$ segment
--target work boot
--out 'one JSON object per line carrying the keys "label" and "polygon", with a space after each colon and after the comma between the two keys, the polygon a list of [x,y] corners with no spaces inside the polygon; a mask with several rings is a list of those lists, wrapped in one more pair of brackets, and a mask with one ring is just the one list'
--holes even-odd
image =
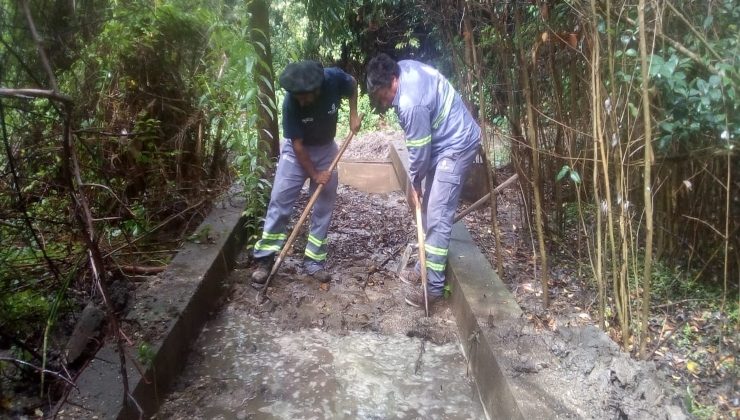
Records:
{"label": "work boot", "polygon": [[399,273],[399,277],[402,282],[409,285],[414,286],[421,284],[421,275],[419,271],[415,268],[408,268],[403,270]]}
{"label": "work boot", "polygon": [[256,263],[257,267],[255,269],[251,274],[252,286],[256,288],[261,288],[265,283],[268,277],[274,261],[273,258],[267,257],[256,259]]}
{"label": "work boot", "polygon": [[322,283],[327,283],[331,281],[331,275],[326,271],[325,266],[323,262],[313,261],[305,261],[304,266],[305,272],[310,276]]}
{"label": "work boot", "polygon": [[[420,287],[414,287],[411,291],[406,294],[405,299],[405,303],[411,306],[419,308],[425,308],[425,303],[423,289]],[[435,304],[443,300],[443,295],[438,295],[428,292],[427,297],[428,304],[430,308]]]}

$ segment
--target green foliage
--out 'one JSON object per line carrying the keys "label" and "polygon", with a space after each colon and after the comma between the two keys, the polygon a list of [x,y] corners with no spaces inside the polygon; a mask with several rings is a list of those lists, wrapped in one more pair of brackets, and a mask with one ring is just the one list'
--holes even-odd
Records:
{"label": "green foliage", "polygon": [[145,366],[150,366],[154,360],[156,354],[154,350],[150,344],[146,342],[139,343],[137,350],[137,357],[140,363]]}
{"label": "green foliage", "polygon": [[201,227],[198,231],[188,237],[187,240],[197,244],[203,244],[208,243],[212,241],[211,232],[211,225],[206,225]]}
{"label": "green foliage", "polygon": [[[716,307],[720,302],[723,291],[721,285],[700,281],[697,277],[697,272],[687,272],[679,266],[672,267],[668,266],[662,261],[655,261],[652,266],[652,273],[651,282],[654,299],[661,302],[688,299],[712,307]],[[638,282],[642,277],[642,258],[638,256],[638,261],[633,281]]]}
{"label": "green foliage", "polygon": [[[389,127],[395,129],[400,129],[397,117],[395,113],[390,111],[382,115],[376,112],[372,106],[368,95],[363,94],[358,97],[357,104],[358,114],[364,114],[364,118],[362,122],[362,127],[360,132],[378,131]],[[349,133],[349,106],[345,99],[339,111],[338,117],[337,134],[337,138],[345,138]]]}
{"label": "green foliage", "polygon": [[[737,77],[737,70],[728,64],[720,64],[722,76],[713,74],[706,76],[696,75],[696,65],[688,59],[682,58],[674,51],[669,50],[666,58],[653,54],[650,69],[650,76],[661,93],[665,108],[664,118],[659,124],[661,134],[658,145],[662,148],[666,148],[674,142],[681,142],[687,147],[702,145],[720,145],[732,139],[740,138],[740,124],[737,116],[740,111],[740,103],[736,96],[736,85],[732,79]],[[690,141],[699,141],[693,146]]]}
{"label": "green foliage", "polygon": [[289,63],[295,61],[306,58],[317,58],[319,57],[312,57],[305,52],[312,49],[306,46],[309,22],[305,3],[286,0],[273,0],[271,3],[270,26],[272,31],[271,36],[271,41],[274,67],[277,74]]}
{"label": "green foliage", "polygon": [[[659,105],[659,112],[657,144],[659,151],[667,154],[704,149],[708,147],[721,150],[733,147],[740,135],[740,102],[738,98],[737,84],[740,79],[737,60],[740,55],[740,42],[736,35],[740,18],[740,5],[730,0],[716,3],[708,16],[706,6],[701,6],[695,15],[691,15],[693,5],[688,5],[683,13],[693,19],[692,25],[707,36],[703,41],[690,31],[676,32],[687,27],[683,22],[671,21],[665,23],[669,35],[678,39],[698,57],[699,62],[670,44],[658,46],[650,58],[649,76],[654,87],[654,102]],[[639,86],[641,79],[637,44],[639,35],[637,28],[621,28],[618,36],[620,49],[614,51],[619,65],[616,74],[619,84]],[[632,118],[638,118],[639,97],[635,96],[628,104]]]}
{"label": "green foliage", "polygon": [[713,406],[709,405],[704,405],[699,402],[696,397],[692,391],[691,386],[687,386],[686,391],[687,391],[685,399],[686,406],[690,414],[696,418],[700,420],[709,419],[714,419],[718,417],[717,408]]}
{"label": "green foliage", "polygon": [[23,336],[24,334],[37,333],[41,330],[36,326],[45,320],[50,308],[50,303],[46,297],[40,291],[29,288],[22,290],[16,289],[11,292],[5,292],[0,295],[0,326],[6,331]]}
{"label": "green foliage", "polygon": [[562,180],[565,176],[569,174],[571,181],[576,184],[581,184],[581,178],[577,171],[568,165],[564,165],[556,176],[556,180],[558,181]]}
{"label": "green foliage", "polygon": [[[159,257],[146,255],[146,250],[158,248],[157,240],[181,239],[213,197],[229,185],[239,170],[250,205],[247,210],[254,225],[259,221],[270,186],[264,178],[271,165],[257,137],[257,112],[261,106],[254,77],[256,67],[267,65],[256,60],[255,46],[250,44],[247,3],[180,0],[115,2],[92,0],[72,14],[55,17],[47,5],[32,4],[36,24],[44,40],[62,93],[73,97],[74,106],[71,118],[75,151],[80,163],[82,190],[89,201],[99,244],[108,261],[121,265],[158,261]],[[19,176],[17,184],[6,171],[0,178],[0,241],[4,246],[0,253],[0,325],[5,332],[41,353],[45,361],[57,319],[76,307],[67,290],[91,290],[85,268],[86,248],[72,212],[78,209],[71,201],[62,169],[62,118],[49,100],[3,100],[8,140],[12,154],[0,153],[0,166],[6,169],[12,157]],[[13,29],[2,29],[3,83],[6,87],[47,87],[23,18],[12,2],[2,1],[2,11],[12,11]],[[139,357],[147,360],[147,345],[139,348]],[[124,248],[137,238],[135,253]],[[163,234],[141,238],[156,228]],[[5,45],[19,47],[13,53]]]}

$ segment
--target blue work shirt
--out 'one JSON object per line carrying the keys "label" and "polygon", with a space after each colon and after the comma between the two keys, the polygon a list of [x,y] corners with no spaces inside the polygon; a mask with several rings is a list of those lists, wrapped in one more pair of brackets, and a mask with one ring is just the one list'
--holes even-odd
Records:
{"label": "blue work shirt", "polygon": [[409,173],[412,184],[418,189],[430,168],[434,167],[441,158],[455,156],[479,145],[481,133],[480,128],[470,113],[459,95],[445,77],[432,67],[413,60],[403,60],[398,62],[400,69],[398,89],[392,103],[399,118],[399,122],[405,133],[407,148],[409,152]]}
{"label": "blue work shirt", "polygon": [[306,107],[301,107],[290,92],[286,94],[283,104],[283,137],[290,139],[302,139],[305,146],[326,145],[333,141],[336,133],[337,120],[341,99],[350,97],[354,92],[353,77],[338,68],[333,67],[324,69],[324,79],[318,97],[314,103]]}

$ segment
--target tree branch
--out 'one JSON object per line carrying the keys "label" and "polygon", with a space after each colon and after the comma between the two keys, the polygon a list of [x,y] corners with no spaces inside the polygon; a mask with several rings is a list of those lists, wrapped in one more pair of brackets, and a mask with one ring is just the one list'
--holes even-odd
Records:
{"label": "tree branch", "polygon": [[24,88],[16,89],[4,88],[0,88],[0,96],[21,98],[25,99],[32,98],[44,98],[59,101],[67,104],[72,102],[72,98],[68,96],[52,90],[47,90]]}
{"label": "tree branch", "polygon": [[52,70],[47,56],[42,46],[42,40],[37,31],[31,15],[28,0],[22,0],[22,7],[28,23],[32,36],[37,48],[42,65],[47,73],[52,90],[56,93],[59,89],[54,74]]}

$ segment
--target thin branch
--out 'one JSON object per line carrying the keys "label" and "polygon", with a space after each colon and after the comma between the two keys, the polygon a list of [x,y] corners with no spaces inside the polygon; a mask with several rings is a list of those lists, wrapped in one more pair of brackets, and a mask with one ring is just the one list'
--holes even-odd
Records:
{"label": "thin branch", "polygon": [[144,234],[136,238],[129,243],[121,246],[110,251],[104,255],[104,258],[107,258],[118,251],[126,247],[131,245],[139,240],[156,231],[169,223],[173,220],[177,218],[191,210],[201,205],[209,199],[205,198],[190,206],[184,210],[176,214],[171,216]]}
{"label": "thin branch", "polygon": [[686,18],[669,0],[665,0],[664,2],[673,12],[692,32],[705,46],[714,56],[717,60],[721,61],[722,59],[720,55],[715,51],[705,38]]}
{"label": "thin branch", "polygon": [[[708,63],[695,53],[690,50],[682,44],[663,33],[662,30],[652,31],[654,30],[648,30],[648,32],[657,32],[655,34],[675,48],[675,49],[700,65],[704,67],[712,73],[717,75],[721,75],[720,70],[710,63]],[[626,16],[623,16],[624,20],[629,24],[634,26],[638,26],[638,23]]]}
{"label": "thin branch", "polygon": [[28,230],[31,234],[43,257],[58,283],[61,281],[61,274],[46,251],[44,244],[39,236],[37,231],[34,227],[22,196],[22,189],[17,169],[14,162],[13,155],[8,138],[9,138],[5,121],[4,105],[0,100],[0,124],[2,132],[3,141],[6,151],[9,166],[13,181],[13,189],[17,197],[17,204],[21,213],[22,213],[24,222]]}
{"label": "thin branch", "polygon": [[44,69],[47,73],[51,87],[54,92],[58,92],[58,86],[47,56],[42,46],[42,40],[37,31],[29,8],[28,0],[22,0],[22,7],[25,15],[34,41],[36,45],[41,62]]}
{"label": "thin branch", "polygon": [[27,88],[12,89],[10,88],[0,88],[0,96],[22,98],[22,99],[39,98],[51,99],[65,103],[72,103],[72,98],[68,96],[52,90],[47,90]]}
{"label": "thin branch", "polygon": [[46,374],[50,374],[53,376],[63,380],[70,385],[77,388],[72,380],[57,372],[36,366],[28,362],[21,360],[13,358],[7,357],[0,357],[0,361],[11,362],[23,366],[29,367],[37,371],[42,372]]}
{"label": "thin branch", "polygon": [[20,54],[6,42],[0,37],[0,43],[5,49],[7,51],[16,58],[21,67],[25,70],[28,75],[36,84],[40,86],[42,84],[40,80],[34,75],[32,70],[23,60]]}
{"label": "thin branch", "polygon": [[707,222],[698,218],[690,216],[684,214],[682,216],[688,219],[696,221],[701,223],[707,226],[717,234],[720,238],[725,239],[725,235],[723,234],[716,228]]}

